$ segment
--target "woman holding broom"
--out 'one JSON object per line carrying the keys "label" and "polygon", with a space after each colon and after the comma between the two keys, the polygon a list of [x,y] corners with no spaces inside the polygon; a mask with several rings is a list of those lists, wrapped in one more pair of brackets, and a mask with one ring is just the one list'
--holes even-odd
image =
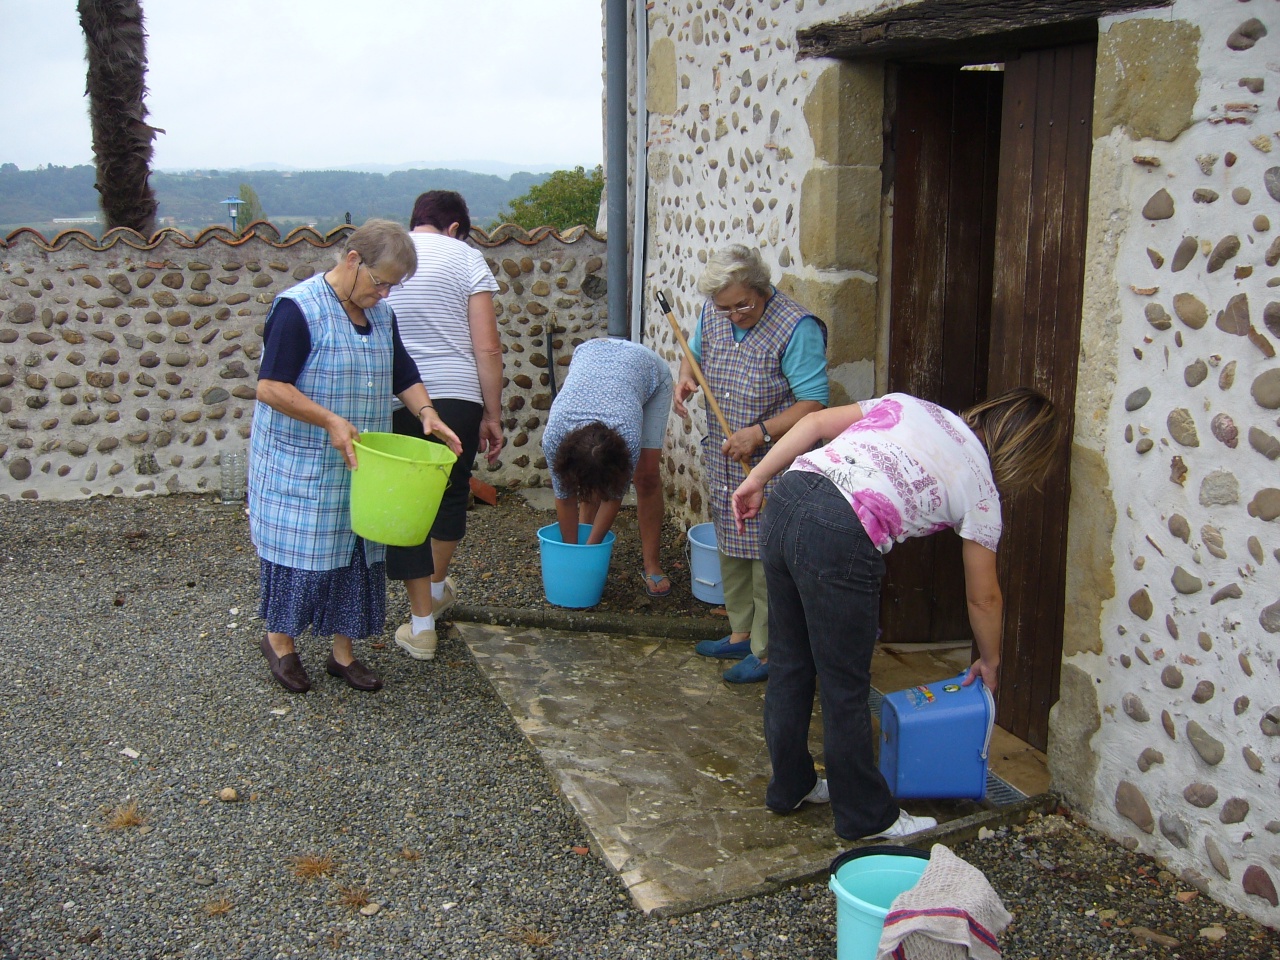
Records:
{"label": "woman holding broom", "polygon": [[[735,244],[711,254],[697,287],[707,299],[689,342],[689,352],[702,369],[708,388],[718,401],[728,428],[709,416],[702,452],[731,633],[720,640],[703,641],[695,648],[700,655],[741,661],[725,672],[724,679],[735,684],[767,680],[768,604],[758,539],[758,522],[752,517],[740,532],[735,523],[730,496],[745,472],[805,415],[825,408],[829,398],[826,359],[826,326],[808,310],[776,290],[758,250]],[[682,360],[673,403],[677,414],[687,416],[686,401],[699,389],[688,353]]]}

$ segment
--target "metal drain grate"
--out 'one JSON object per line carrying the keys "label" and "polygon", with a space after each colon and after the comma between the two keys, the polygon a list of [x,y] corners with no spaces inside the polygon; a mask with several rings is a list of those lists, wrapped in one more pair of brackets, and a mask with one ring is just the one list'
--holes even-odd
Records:
{"label": "metal drain grate", "polygon": [[[1010,805],[1027,798],[1026,795],[988,770],[986,785],[986,801],[996,807]],[[870,708],[874,716],[878,717],[881,711],[884,695],[872,687],[868,699]]]}

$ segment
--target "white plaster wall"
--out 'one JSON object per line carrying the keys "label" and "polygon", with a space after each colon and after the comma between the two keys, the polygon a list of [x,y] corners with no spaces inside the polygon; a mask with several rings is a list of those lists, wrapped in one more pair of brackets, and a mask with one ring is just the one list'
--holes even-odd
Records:
{"label": "white plaster wall", "polygon": [[[1265,894],[1280,865],[1280,741],[1264,732],[1266,712],[1280,702],[1275,635],[1263,628],[1263,609],[1280,600],[1280,527],[1250,514],[1247,506],[1261,489],[1280,486],[1280,465],[1249,445],[1250,426],[1280,436],[1276,411],[1262,408],[1250,395],[1251,383],[1278,362],[1265,352],[1280,339],[1263,321],[1264,305],[1280,298],[1280,271],[1265,264],[1266,249],[1280,231],[1280,206],[1264,186],[1267,170],[1280,167],[1280,13],[1274,5],[1223,0],[1193,0],[1101,24],[1104,31],[1143,17],[1185,21],[1199,28],[1199,89],[1191,126],[1172,142],[1134,140],[1121,128],[1097,140],[1093,157],[1089,271],[1087,279],[1076,442],[1104,454],[1118,516],[1113,541],[1116,595],[1102,607],[1101,654],[1081,653],[1068,660],[1094,677],[1102,716],[1091,746],[1098,760],[1091,814],[1097,827],[1162,860],[1221,900],[1271,925],[1280,915]],[[1232,297],[1245,294],[1256,341],[1220,329],[1215,321]],[[1251,16],[1263,20],[1269,33],[1248,50],[1229,50],[1227,38]],[[1208,322],[1197,330],[1176,316],[1174,295],[1191,294],[1207,307]],[[1162,187],[1173,197],[1175,213],[1163,221],[1143,218],[1144,204]],[[1208,252],[1229,235],[1239,238],[1241,251],[1215,272],[1207,270]],[[1168,415],[1187,410],[1199,439],[1195,447],[1175,440]],[[1184,270],[1171,271],[1175,249],[1186,235],[1200,239],[1200,249]],[[1205,502],[1214,475],[1240,492],[1234,503]],[[1171,581],[1178,566],[1203,584],[1196,592],[1179,592]],[[1147,305],[1160,304],[1173,320],[1163,331],[1147,321]],[[1126,398],[1146,388],[1152,396],[1140,409],[1126,411]],[[1229,416],[1238,434],[1232,447],[1229,432],[1211,427],[1219,415]],[[1202,360],[1208,376],[1192,387],[1185,371]],[[1187,734],[1192,721],[1205,731],[1203,756]],[[1174,515],[1185,518],[1190,531],[1185,543],[1170,528]],[[1204,808],[1190,802],[1185,791],[1194,783],[1203,798],[1218,797]],[[1262,78],[1266,87],[1256,95],[1240,85],[1241,78]],[[1218,193],[1212,203],[1193,200],[1198,187]],[[1183,483],[1171,479],[1178,457],[1186,468]],[[1222,759],[1214,764],[1212,740],[1221,745]],[[1154,442],[1148,453],[1136,450],[1143,438]],[[1219,557],[1208,548],[1220,534]],[[1164,258],[1157,267],[1147,249]]]}
{"label": "white plaster wall", "polygon": [[[649,184],[643,339],[678,369],[681,351],[653,295],[665,290],[686,337],[692,330],[703,301],[695,286],[709,252],[731,243],[756,244],[772,269],[775,283],[785,271],[802,277],[813,273],[801,264],[798,241],[800,188],[805,174],[815,164],[813,143],[802,110],[814,80],[832,61],[796,59],[796,30],[810,23],[873,7],[873,3],[770,0],[755,3],[730,0],[657,0],[650,11],[650,50],[661,40],[675,46],[677,105],[674,113],[648,115]],[[702,399],[696,399],[690,420],[673,417],[665,451],[670,511],[691,523],[707,519],[698,449],[706,428]],[[843,376],[858,387],[874,382],[870,370],[850,369]]]}

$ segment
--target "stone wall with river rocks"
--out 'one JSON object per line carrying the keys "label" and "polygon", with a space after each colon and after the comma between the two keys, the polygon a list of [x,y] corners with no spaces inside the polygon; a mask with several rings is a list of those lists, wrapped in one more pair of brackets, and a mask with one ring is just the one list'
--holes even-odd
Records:
{"label": "stone wall with river rocks", "polygon": [[[1280,5],[1262,0],[1176,0],[1166,7],[1100,21],[1085,295],[1078,380],[1061,698],[1051,720],[1050,764],[1057,789],[1097,826],[1166,862],[1212,894],[1268,924],[1280,923],[1276,879],[1280,874],[1280,450],[1280,368],[1274,355],[1280,332]],[[829,322],[833,403],[884,389],[888,336],[885,239],[891,235],[892,197],[883,190],[886,69],[878,63],[797,58],[797,30],[883,7],[873,0],[667,0],[648,8],[648,178],[645,340],[677,366],[679,351],[664,318],[649,309],[655,289],[666,291],[687,333],[702,302],[695,285],[709,251],[733,241],[759,246],[778,284]],[[705,422],[700,401],[690,422],[674,420],[665,454],[670,510],[690,523],[706,518],[698,449]]]}
{"label": "stone wall with river rocks", "polygon": [[[149,242],[131,231],[113,230],[100,241],[78,230],[47,240],[31,230],[18,230],[0,243],[0,499],[71,499],[94,495],[145,495],[218,489],[218,465],[224,452],[247,449],[263,325],[274,295],[329,266],[347,227],[323,237],[303,228],[281,241],[255,234],[238,238],[216,227],[193,239],[173,230],[162,231]],[[508,444],[499,463],[481,474],[496,484],[540,486],[547,478],[538,440],[551,397],[550,370],[563,371],[577,342],[606,333],[604,241],[581,227],[562,236],[544,228],[530,234],[507,225],[490,237],[477,230],[473,238],[500,282],[497,304],[508,380],[504,393]]]}
{"label": "stone wall with river rocks", "polygon": [[1103,22],[1099,41],[1087,274],[1078,388],[1062,699],[1055,709],[1050,757],[1056,787],[1097,824],[1130,846],[1149,852],[1218,898],[1271,925],[1280,924],[1276,880],[1280,873],[1280,606],[1280,308],[1280,12],[1273,3],[1202,0]]}

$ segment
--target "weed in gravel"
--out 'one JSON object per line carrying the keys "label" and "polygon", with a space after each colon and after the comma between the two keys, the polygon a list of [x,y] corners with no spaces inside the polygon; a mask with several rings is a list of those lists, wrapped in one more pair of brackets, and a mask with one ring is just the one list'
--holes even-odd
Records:
{"label": "weed in gravel", "polygon": [[339,888],[338,897],[334,904],[354,910],[358,910],[368,905],[371,901],[370,892],[366,886],[349,885]]}
{"label": "weed in gravel", "polygon": [[346,931],[339,929],[333,929],[327,940],[328,945],[335,950],[339,949],[343,940],[347,935]]}
{"label": "weed in gravel", "polygon": [[422,857],[421,853],[405,846],[400,852],[400,857],[406,861],[419,861]]}
{"label": "weed in gravel", "polygon": [[530,927],[522,927],[513,931],[508,935],[511,940],[529,947],[547,947],[553,944],[556,934],[542,932]]}
{"label": "weed in gravel", "polygon": [[326,853],[319,855],[311,854],[293,857],[293,873],[297,878],[307,881],[332,876],[336,869],[336,864],[331,854]]}
{"label": "weed in gravel", "polygon": [[119,805],[107,811],[104,825],[107,830],[120,830],[143,825],[145,821],[145,817],[139,810],[136,802],[132,802],[126,805]]}
{"label": "weed in gravel", "polygon": [[225,914],[229,912],[233,909],[233,902],[226,898],[221,898],[204,904],[201,909],[204,915],[208,917],[213,917]]}

